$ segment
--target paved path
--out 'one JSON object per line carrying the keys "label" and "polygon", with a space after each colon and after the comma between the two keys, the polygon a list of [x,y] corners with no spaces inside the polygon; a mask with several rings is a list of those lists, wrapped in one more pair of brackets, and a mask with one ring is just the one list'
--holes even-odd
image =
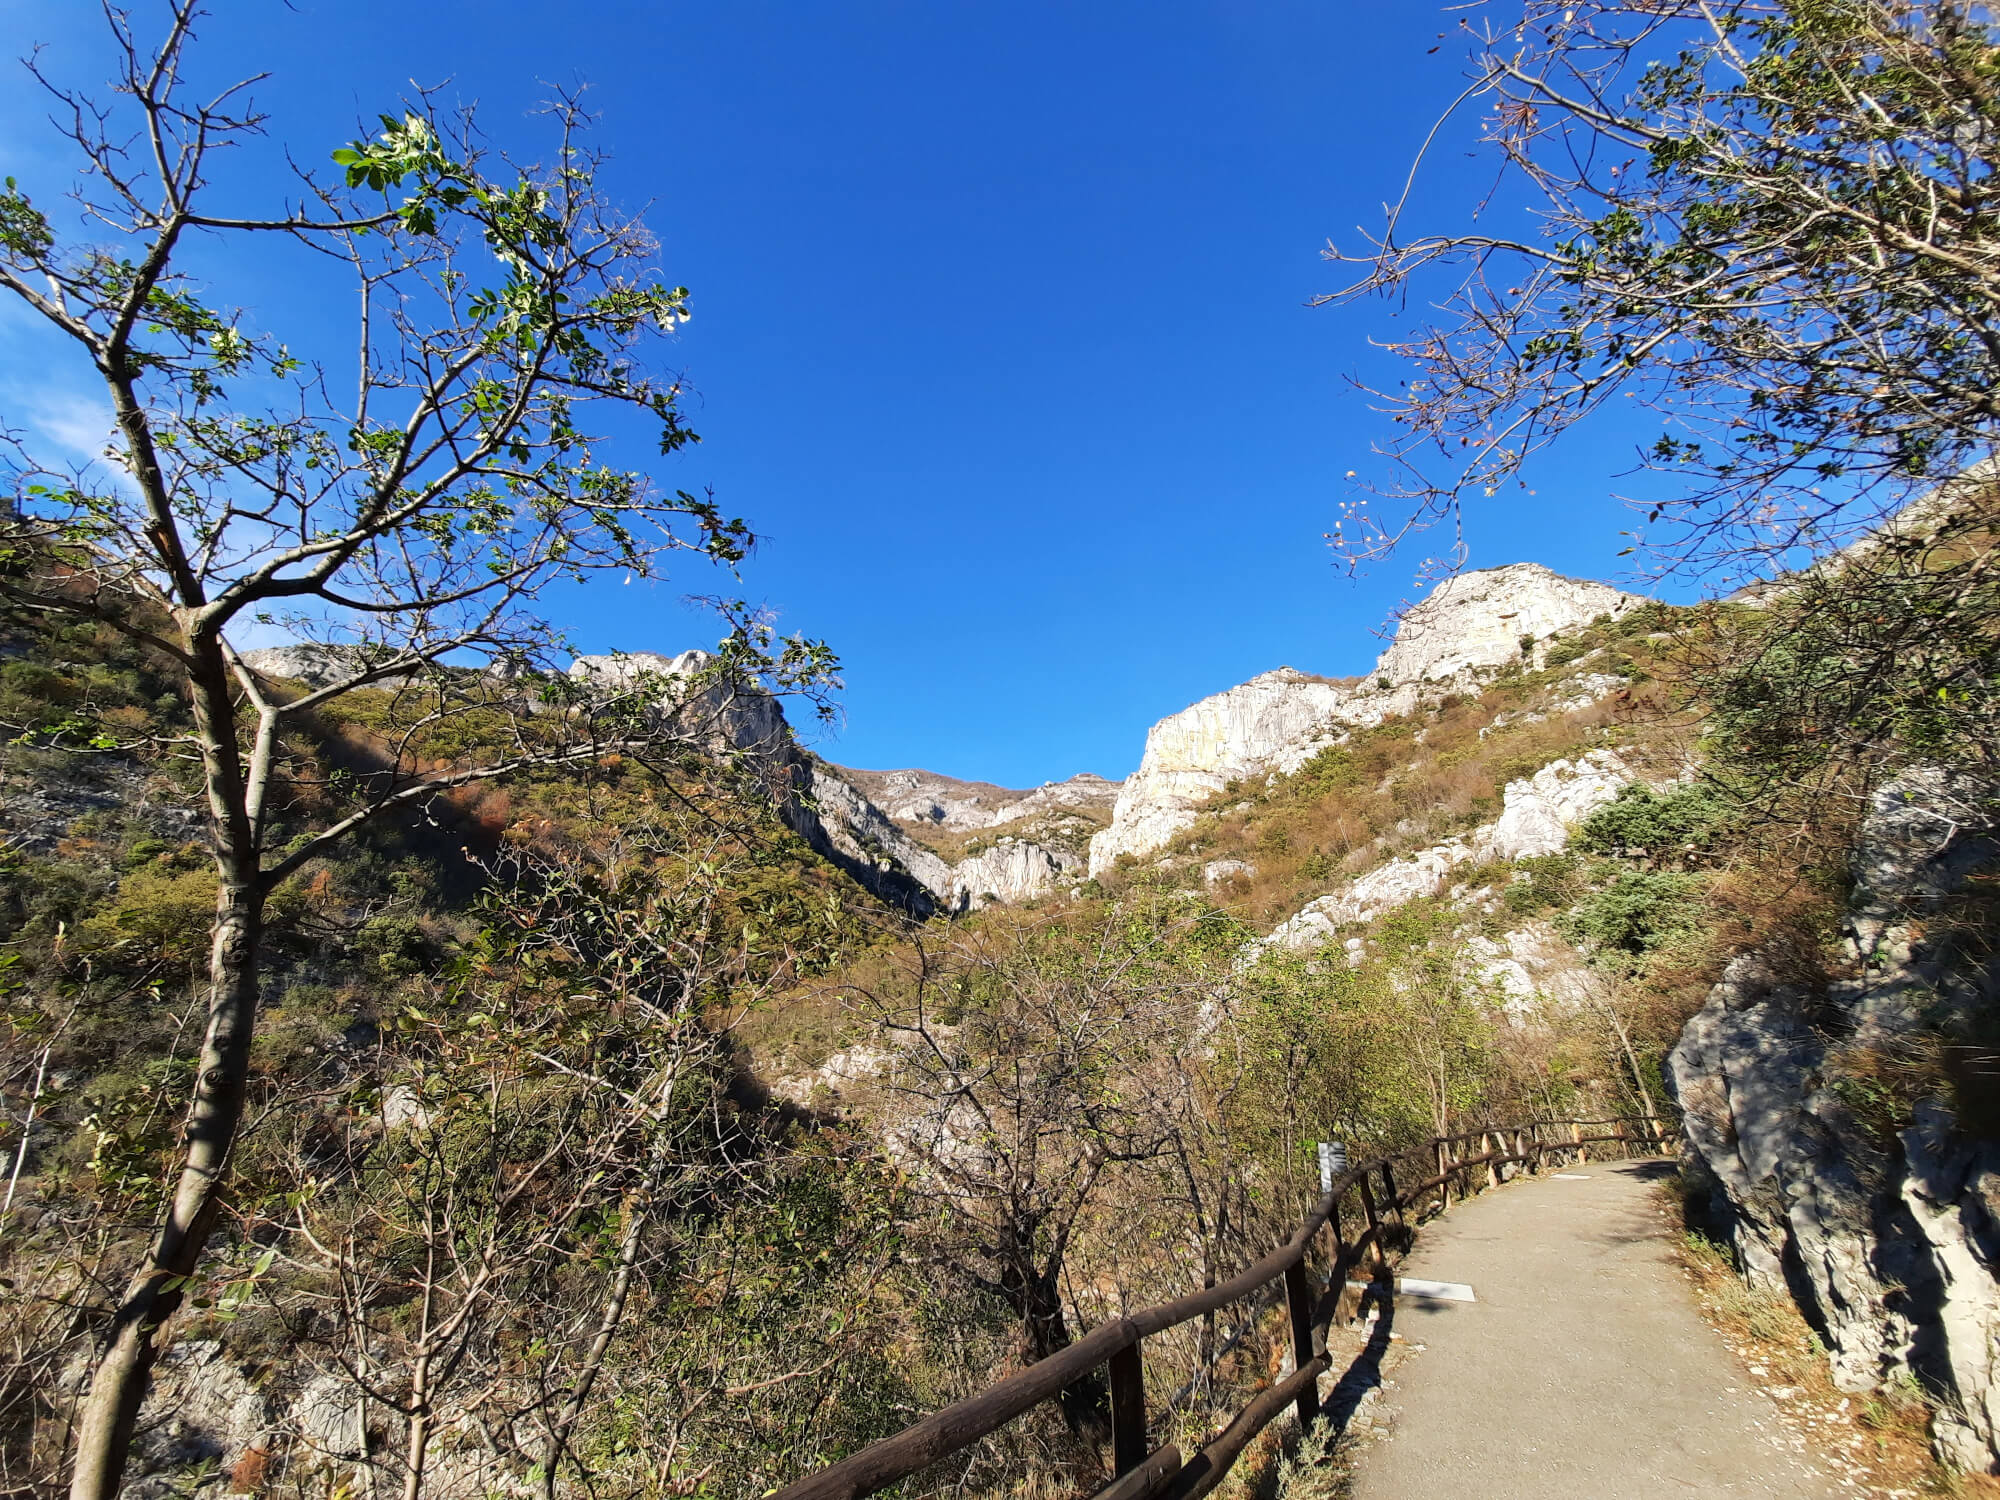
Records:
{"label": "paved path", "polygon": [[1471,1305],[1398,1301],[1393,1325],[1404,1340],[1425,1346],[1399,1363],[1384,1397],[1393,1410],[1392,1435],[1359,1454],[1355,1500],[1619,1500],[1629,1497],[1776,1497],[1780,1500],[1824,1500],[1837,1486],[1788,1447],[1774,1401],[1756,1390],[1697,1310],[1683,1272],[1672,1262],[1655,1194],[1664,1163],[1629,1162],[1577,1166],[1581,1180],[1546,1175],[1476,1197],[1424,1229],[1406,1269],[1411,1276],[1472,1284],[1479,1301]]}

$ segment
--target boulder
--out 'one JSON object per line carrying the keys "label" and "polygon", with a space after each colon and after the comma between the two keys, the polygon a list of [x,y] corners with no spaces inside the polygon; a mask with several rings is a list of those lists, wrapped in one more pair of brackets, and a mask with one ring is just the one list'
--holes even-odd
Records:
{"label": "boulder", "polygon": [[2000,858],[1991,798],[1935,770],[1919,768],[1876,793],[1857,842],[1847,941],[1855,974],[1817,992],[1789,976],[1771,955],[1752,952],[1732,961],[1667,1058],[1666,1079],[1684,1114],[1686,1175],[1704,1192],[1712,1230],[1730,1242],[1750,1283],[1792,1295],[1827,1346],[1834,1379],[1844,1390],[1863,1391],[1902,1371],[1915,1375],[1935,1396],[1934,1445],[1941,1458],[1961,1468],[1992,1470],[2000,1462],[2000,1144],[1961,1135],[1942,1096],[1915,1098],[1907,1128],[1891,1129],[1879,1109],[1858,1113],[1846,1080],[1873,1078],[1876,1060],[1960,1017],[2000,1005],[2000,960],[1925,920],[1971,874]]}

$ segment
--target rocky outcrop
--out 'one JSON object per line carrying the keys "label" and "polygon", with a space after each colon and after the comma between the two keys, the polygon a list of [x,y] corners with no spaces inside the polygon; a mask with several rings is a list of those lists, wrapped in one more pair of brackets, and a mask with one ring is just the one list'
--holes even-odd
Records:
{"label": "rocky outcrop", "polygon": [[1387,862],[1308,904],[1268,935],[1263,944],[1302,951],[1323,946],[1345,926],[1368,922],[1409,901],[1442,892],[1458,867],[1490,860],[1510,861],[1560,851],[1574,828],[1636,778],[1628,766],[1612,751],[1598,749],[1573,760],[1559,760],[1505,787],[1502,817],[1470,833]]}
{"label": "rocky outcrop", "polygon": [[1503,809],[1499,820],[1474,834],[1472,842],[1479,857],[1512,861],[1559,852],[1566,847],[1571,831],[1636,779],[1630,767],[1612,750],[1593,750],[1573,760],[1557,760],[1527,778],[1508,783],[1503,792]]}
{"label": "rocky outcrop", "polygon": [[1546,922],[1534,921],[1506,932],[1496,939],[1474,934],[1465,943],[1475,960],[1474,976],[1495,995],[1512,1025],[1525,1026],[1547,998],[1560,1007],[1573,1009],[1588,1003],[1592,981],[1585,972],[1580,954]]}
{"label": "rocky outcrop", "polygon": [[925,916],[939,909],[957,908],[952,868],[931,851],[913,842],[891,818],[822,762],[793,747],[791,765],[794,793],[779,804],[787,822],[812,848],[842,868],[873,894]]}
{"label": "rocky outcrop", "polygon": [[795,746],[780,700],[752,685],[713,680],[707,675],[715,658],[703,650],[689,650],[672,657],[650,652],[579,656],[570,666],[569,677],[607,694],[630,693],[640,688],[656,691],[662,704],[688,733],[720,752],[739,754],[768,765],[786,763]]}
{"label": "rocky outcrop", "polygon": [[1200,808],[1225,789],[1230,781],[1271,772],[1289,773],[1335,739],[1341,725],[1379,720],[1383,709],[1367,707],[1351,685],[1285,668],[1265,673],[1240,686],[1202,700],[1156,724],[1148,734],[1141,764],[1119,792],[1110,826],[1091,840],[1089,866],[1093,876],[1105,872],[1124,854],[1140,855],[1158,848],[1194,822]]}
{"label": "rocky outcrop", "polygon": [[874,772],[836,766],[835,770],[906,828],[972,831],[1064,811],[1109,812],[1119,793],[1120,783],[1087,772],[1023,792],[981,782],[970,782],[916,769]]}
{"label": "rocky outcrop", "polygon": [[1085,866],[1084,856],[1070,849],[1004,837],[989,848],[958,863],[951,871],[955,908],[972,910],[996,901],[1013,905],[1047,896],[1081,876]]}
{"label": "rocky outcrop", "polygon": [[831,766],[798,746],[778,698],[755,687],[712,679],[707,671],[713,659],[707,652],[692,650],[670,657],[648,651],[579,657],[570,668],[570,677],[609,692],[658,691],[661,707],[719,754],[734,756],[765,785],[781,817],[808,845],[880,898],[924,916],[955,903],[951,868],[934,853],[913,841],[891,818]]}
{"label": "rocky outcrop", "polygon": [[1381,655],[1375,672],[1397,685],[1449,678],[1472,669],[1498,667],[1521,659],[1523,637],[1539,642],[1605,615],[1616,617],[1644,600],[1599,582],[1566,578],[1539,564],[1524,563],[1455,575],[1441,582],[1428,597],[1402,614],[1392,645]]}
{"label": "rocky outcrop", "polygon": [[1667,1079],[1685,1115],[1688,1175],[1705,1191],[1714,1229],[1728,1237],[1750,1282],[1793,1295],[1826,1344],[1837,1384],[1850,1391],[1867,1390],[1902,1369],[1916,1374],[1939,1399],[1933,1439],[1940,1456],[1960,1468],[1991,1470],[2000,1460],[2000,1146],[1959,1131],[1942,1087],[1921,1089],[1901,1121],[1882,1097],[1880,1061],[1933,1055],[1940,1035],[2000,1004],[2000,970],[1979,933],[1967,944],[1930,919],[1970,873],[2000,858],[1990,798],[1930,770],[1908,775],[1877,794],[1859,840],[1847,941],[1855,974],[1818,991],[1767,953],[1747,953],[1730,964],[1668,1059]]}
{"label": "rocky outcrop", "polygon": [[[1522,660],[1522,637],[1532,637],[1538,661],[1549,638],[1607,616],[1617,617],[1644,600],[1604,584],[1565,578],[1538,564],[1525,563],[1453,576],[1400,618],[1394,639],[1369,676],[1346,683],[1282,668],[1199,702],[1153,726],[1140,767],[1119,793],[1111,825],[1091,842],[1090,872],[1100,876],[1123,855],[1141,856],[1161,847],[1194,823],[1200,811],[1233,780],[1292,771],[1351,729],[1414,710],[1424,700],[1461,686],[1468,677]],[[1598,673],[1581,681],[1554,713],[1579,709],[1621,685],[1623,680]]]}
{"label": "rocky outcrop", "polygon": [[[296,681],[314,690],[361,675],[372,662],[386,661],[402,653],[382,649],[371,650],[357,645],[308,642],[248,650],[240,654],[245,665],[261,676]],[[376,679],[377,685],[390,685],[416,675],[414,669],[392,673]]]}

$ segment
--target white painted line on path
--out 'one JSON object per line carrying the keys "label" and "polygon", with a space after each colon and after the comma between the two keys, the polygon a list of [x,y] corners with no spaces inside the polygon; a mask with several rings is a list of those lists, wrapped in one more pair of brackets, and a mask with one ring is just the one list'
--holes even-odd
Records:
{"label": "white painted line on path", "polygon": [[1550,1175],[1555,1179],[1564,1180],[1590,1180],[1594,1174],[1582,1174],[1557,1172]]}

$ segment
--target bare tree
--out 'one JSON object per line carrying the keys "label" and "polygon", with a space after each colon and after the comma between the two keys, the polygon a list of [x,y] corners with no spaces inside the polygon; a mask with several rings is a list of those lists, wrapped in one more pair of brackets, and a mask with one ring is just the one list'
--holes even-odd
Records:
{"label": "bare tree", "polygon": [[[1068,1259],[1113,1174],[1172,1149],[1173,1123],[1155,1110],[1145,1074],[1151,1061],[1190,1041],[1200,994],[1156,963],[1165,941],[1136,941],[1116,910],[1100,924],[1086,926],[1049,918],[1007,922],[917,945],[902,983],[856,996],[896,1052],[885,1076],[890,1151],[911,1171],[914,1192],[935,1200],[945,1220],[940,1243],[957,1278],[1005,1305],[1018,1322],[1017,1357],[1023,1365],[1048,1357],[1072,1342],[1064,1295]],[[1093,1382],[1066,1391],[1063,1409],[1073,1425],[1091,1420],[1104,1395]]]}
{"label": "bare tree", "polygon": [[[102,463],[65,469],[11,434],[1,593],[15,610],[101,621],[163,654],[184,673],[194,732],[168,749],[198,763],[218,884],[206,1027],[170,1201],[109,1325],[78,1430],[71,1494],[82,1500],[114,1495],[159,1339],[221,1213],[256,1021],[265,905],[275,888],[364,823],[467,785],[538,768],[588,765],[613,750],[666,754],[701,738],[681,717],[657,711],[662,684],[640,674],[593,693],[558,676],[563,642],[532,606],[548,585],[601,575],[649,577],[678,549],[734,565],[753,542],[748,527],[688,492],[664,493],[598,457],[591,414],[621,407],[651,422],[662,455],[688,444],[674,384],[645,373],[650,345],[686,317],[686,291],[658,281],[645,229],[606,204],[575,98],[550,106],[551,157],[541,166],[515,167],[486,148],[469,118],[421,97],[369,139],[335,151],[332,178],[304,169],[292,201],[241,208],[213,203],[216,155],[261,133],[246,79],[199,96],[191,79],[195,0],[172,0],[155,46],[109,8],[116,100],[102,104],[36,73],[80,162],[74,237],[10,181],[0,199],[0,285],[50,327],[101,384],[117,425]],[[323,276],[345,277],[358,320],[341,364],[309,362],[248,316],[211,303],[187,266],[191,253],[220,244],[230,254],[275,254],[315,294]],[[386,724],[364,761],[325,779],[335,810],[313,827],[288,826],[299,786],[324,774],[304,747],[317,717],[364,689],[389,695]],[[825,652],[738,618],[713,673],[728,684],[794,685],[825,676]],[[287,685],[258,676],[237,644],[259,624],[324,646],[310,681]],[[102,747],[121,743],[116,727],[84,722],[72,734]]]}
{"label": "bare tree", "polygon": [[752,976],[721,912],[738,840],[689,814],[670,823],[624,831],[599,854],[513,857],[486,895],[480,957],[434,988],[402,1046],[393,1106],[373,1123],[350,1123],[352,1174],[330,1192],[313,1192],[314,1170],[302,1167],[298,1215],[285,1242],[320,1312],[311,1339],[356,1395],[400,1424],[401,1449],[369,1458],[411,1500],[426,1492],[437,1434],[465,1423],[481,1434],[484,1454],[458,1487],[490,1491],[489,1462],[538,1476],[545,1496],[575,1464],[574,1440],[638,1289],[674,1280],[689,1257],[680,1220],[692,1205],[751,1194],[762,1154],[729,1106],[728,1018],[770,975]]}
{"label": "bare tree", "polygon": [[[1933,515],[1989,499],[1987,486],[1958,479],[1993,456],[2000,423],[2000,219],[1993,214],[2000,127],[1992,8],[1971,0],[1511,0],[1459,20],[1474,52],[1470,78],[1450,113],[1480,112],[1480,139],[1501,170],[1484,208],[1531,211],[1540,234],[1455,226],[1411,233],[1405,195],[1366,248],[1327,251],[1363,273],[1328,303],[1386,293],[1419,321],[1386,346],[1414,367],[1407,383],[1375,392],[1400,429],[1386,451],[1396,477],[1376,488],[1396,509],[1378,519],[1360,501],[1344,517],[1336,544],[1355,563],[1432,524],[1455,530],[1460,507],[1519,482],[1532,457],[1579,423],[1641,408],[1664,419],[1636,460],[1654,473],[1635,546],[1731,585],[1836,549],[1934,489]],[[1451,140],[1451,115],[1430,132],[1431,147]]]}

